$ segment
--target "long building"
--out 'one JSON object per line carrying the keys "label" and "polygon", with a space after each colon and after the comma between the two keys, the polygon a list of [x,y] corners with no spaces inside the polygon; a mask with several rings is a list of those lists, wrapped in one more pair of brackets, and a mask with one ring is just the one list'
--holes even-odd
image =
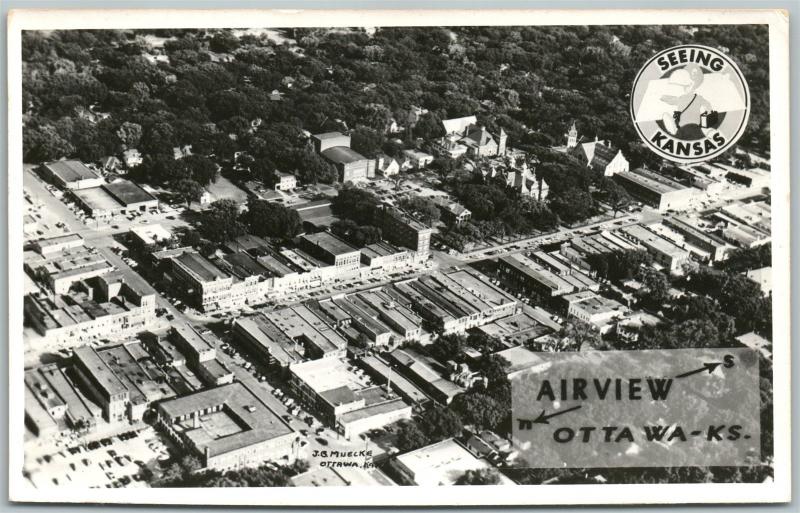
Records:
{"label": "long building", "polygon": [[25,371],[25,423],[29,430],[38,437],[43,438],[66,432],[89,432],[93,431],[102,415],[102,410],[88,397],[81,390],[67,375],[67,368],[53,363]]}
{"label": "long building", "polygon": [[677,273],[681,272],[683,264],[688,262],[689,258],[689,253],[668,240],[641,225],[630,225],[618,229],[616,233],[634,243],[643,246],[653,257],[654,261],[663,267],[670,273]]}
{"label": "long building", "polygon": [[615,173],[612,177],[632,195],[638,198],[643,202],[661,211],[672,210],[684,210],[688,208],[697,190],[648,170],[639,168],[632,171],[623,171]]}
{"label": "long building", "polygon": [[44,176],[61,189],[73,190],[77,190],[101,186],[104,182],[103,178],[97,173],[78,160],[61,160],[42,164],[41,169]]}

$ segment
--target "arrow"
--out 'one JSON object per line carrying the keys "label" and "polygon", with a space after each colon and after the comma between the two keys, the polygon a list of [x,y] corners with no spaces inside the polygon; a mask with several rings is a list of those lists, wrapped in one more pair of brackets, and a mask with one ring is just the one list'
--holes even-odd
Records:
{"label": "arrow", "polygon": [[549,424],[549,419],[558,416],[580,409],[583,406],[579,405],[574,407],[563,410],[547,415],[544,409],[538,416],[538,417],[532,420],[526,419],[517,419],[519,423],[521,429],[530,429],[534,423],[543,424]]}
{"label": "arrow", "polygon": [[711,362],[707,363],[704,363],[702,367],[676,376],[676,378],[684,378],[701,372],[706,371],[710,374],[718,367],[723,364],[721,362]]}

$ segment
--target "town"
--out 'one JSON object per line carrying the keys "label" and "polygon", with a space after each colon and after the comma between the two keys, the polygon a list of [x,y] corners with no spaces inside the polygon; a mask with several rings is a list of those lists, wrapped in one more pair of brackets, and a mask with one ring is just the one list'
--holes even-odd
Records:
{"label": "town", "polygon": [[[510,384],[515,375],[540,364],[539,352],[748,346],[759,353],[761,375],[770,376],[772,355],[770,158],[757,136],[712,162],[679,166],[648,154],[629,129],[611,131],[576,115],[563,116],[546,131],[507,113],[525,110],[524,102],[573,93],[539,83],[531,100],[498,85],[492,100],[468,101],[452,91],[428,95],[395,94],[391,105],[379,102],[384,86],[378,68],[363,65],[367,80],[323,55],[353,55],[354,62],[405,62],[394,46],[402,29],[268,30],[86,31],[82,36],[29,34],[23,39],[29,84],[24,166],[25,476],[33,487],[118,487],[518,484],[628,482],[605,471],[547,473],[528,468],[511,443]],[[429,36],[429,45],[450,45],[437,59],[472,61],[475,33]],[[317,96],[355,83],[370,103],[340,106],[338,118],[316,103]],[[637,387],[594,381],[598,394],[635,399],[669,393],[646,378]],[[763,465],[747,479],[763,480],[772,453],[762,440]],[[498,77],[515,66],[497,61]],[[569,393],[587,395],[587,380]],[[630,49],[617,37],[613,51]]]}

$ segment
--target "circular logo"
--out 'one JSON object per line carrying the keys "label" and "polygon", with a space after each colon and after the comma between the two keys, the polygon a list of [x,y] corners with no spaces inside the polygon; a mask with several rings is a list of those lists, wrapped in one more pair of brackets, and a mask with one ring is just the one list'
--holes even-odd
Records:
{"label": "circular logo", "polygon": [[666,159],[681,163],[701,162],[716,157],[732,146],[742,135],[746,127],[750,109],[750,98],[748,86],[738,66],[725,54],[712,48],[698,45],[682,45],[665,50],[655,55],[644,65],[635,78],[631,95],[631,116],[638,133],[644,142],[655,152]]}

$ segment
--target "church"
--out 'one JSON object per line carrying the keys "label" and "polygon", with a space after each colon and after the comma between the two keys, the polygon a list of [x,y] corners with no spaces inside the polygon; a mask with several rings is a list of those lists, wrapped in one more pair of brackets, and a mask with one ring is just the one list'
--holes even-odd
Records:
{"label": "church", "polygon": [[566,147],[562,147],[563,151],[571,155],[588,167],[606,177],[610,177],[619,172],[629,171],[629,163],[621,151],[616,148],[608,140],[599,140],[596,136],[594,141],[586,141],[584,137],[579,137],[575,122],[574,121],[567,134],[567,143]]}

